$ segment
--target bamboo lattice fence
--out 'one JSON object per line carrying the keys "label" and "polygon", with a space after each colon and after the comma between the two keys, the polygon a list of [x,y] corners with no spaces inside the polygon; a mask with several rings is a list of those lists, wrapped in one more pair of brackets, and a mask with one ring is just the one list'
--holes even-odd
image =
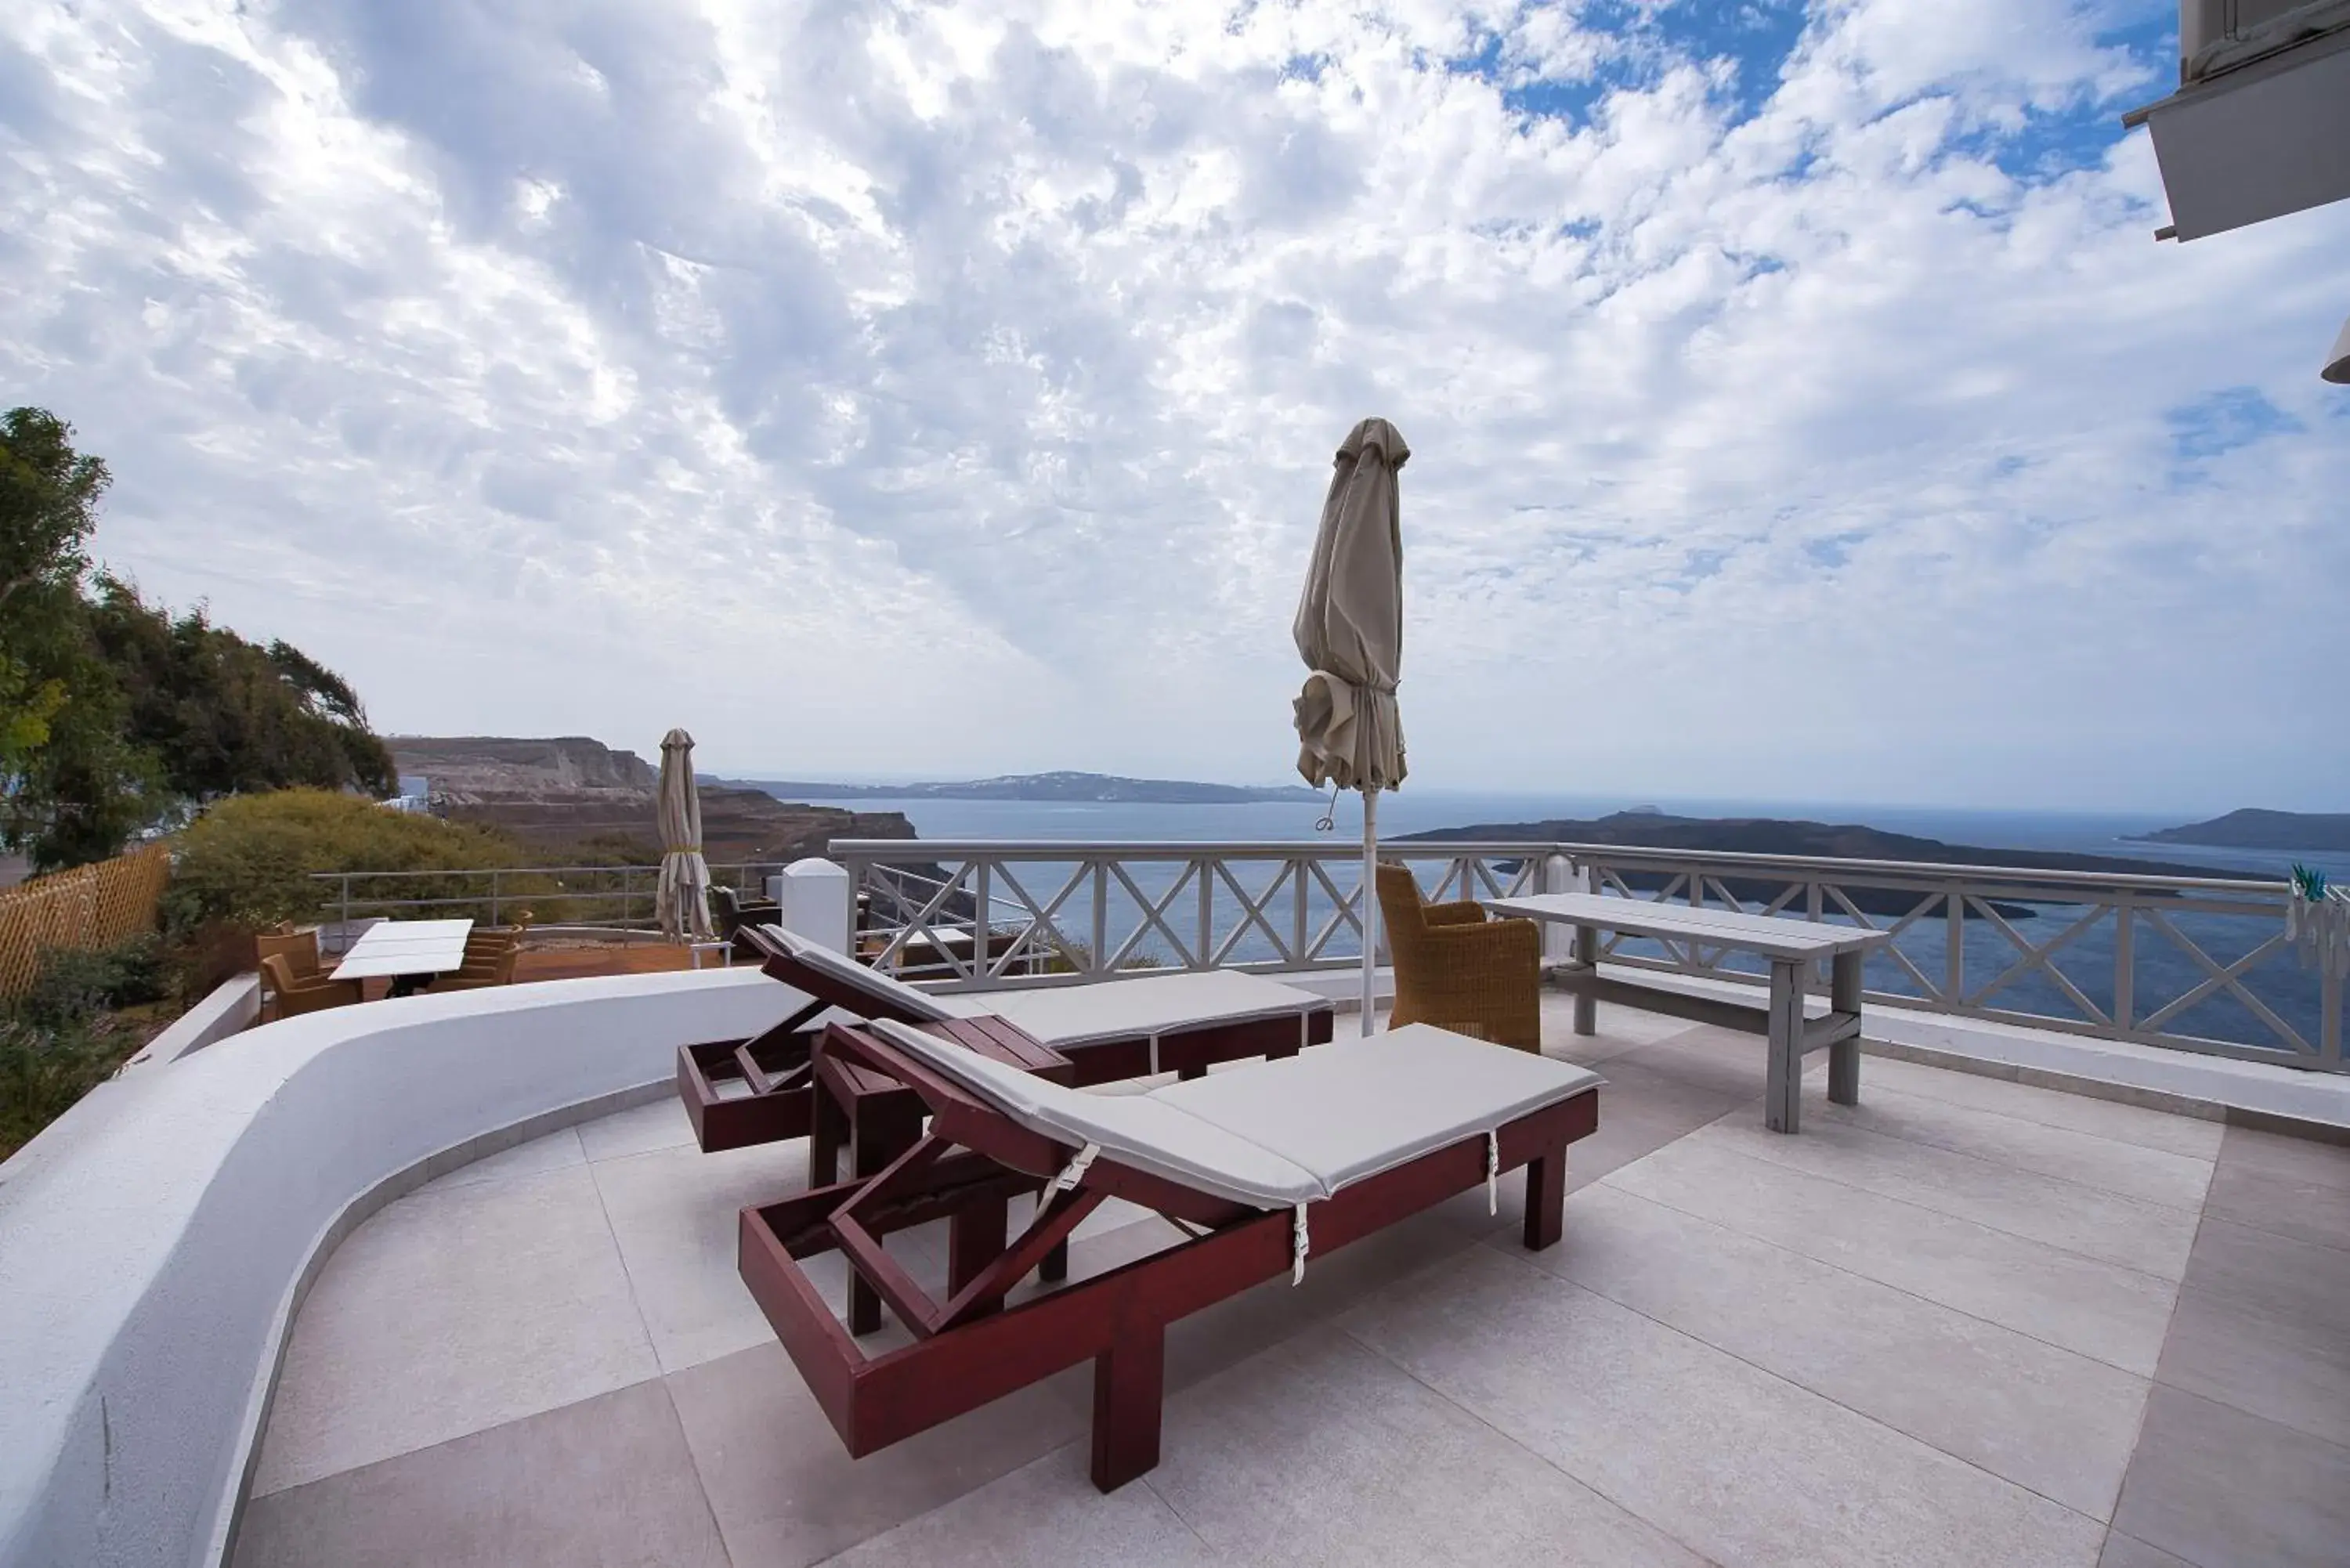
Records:
{"label": "bamboo lattice fence", "polygon": [[159,901],[170,875],[170,850],[160,843],[103,862],[43,877],[0,891],[0,998],[22,994],[36,978],[43,954],[53,950],[102,950],[154,927]]}

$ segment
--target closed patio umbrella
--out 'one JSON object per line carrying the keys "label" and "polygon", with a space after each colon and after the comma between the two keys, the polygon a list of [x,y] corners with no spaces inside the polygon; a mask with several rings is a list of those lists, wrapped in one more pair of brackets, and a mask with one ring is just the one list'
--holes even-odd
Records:
{"label": "closed patio umbrella", "polygon": [[1376,890],[1377,799],[1378,791],[1399,787],[1407,773],[1397,698],[1401,650],[1401,561],[1398,472],[1410,454],[1402,436],[1383,418],[1358,422],[1339,448],[1293,635],[1310,673],[1293,709],[1301,743],[1298,770],[1311,784],[1362,791],[1363,815],[1361,1033],[1371,1034],[1378,928]]}
{"label": "closed patio umbrella", "polygon": [[710,940],[714,934],[709,901],[710,876],[702,851],[701,811],[691,767],[692,739],[683,729],[671,729],[661,742],[662,760],[657,800],[658,821],[663,852],[656,889],[656,918],[661,932],[671,940]]}

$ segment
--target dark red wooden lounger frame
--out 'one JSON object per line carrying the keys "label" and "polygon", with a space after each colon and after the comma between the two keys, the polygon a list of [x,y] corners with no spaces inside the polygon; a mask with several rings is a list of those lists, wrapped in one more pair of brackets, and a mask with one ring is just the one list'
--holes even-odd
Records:
{"label": "dark red wooden lounger frame", "polygon": [[[755,1038],[687,1044],[678,1051],[676,1085],[702,1150],[714,1152],[808,1135],[813,1120],[812,1049],[821,1031],[814,1021],[835,1007],[863,1019],[920,1023],[926,1020],[792,958],[761,940],[755,928],[745,927],[735,937],[738,954],[761,960],[762,972],[812,997],[810,1003]],[[1296,1016],[1278,1016],[1191,1029],[1160,1036],[1155,1069],[1149,1037],[1109,1041],[1068,1051],[1080,1087],[1171,1071],[1185,1078],[1200,1076],[1212,1064],[1257,1057],[1279,1058],[1295,1054],[1301,1044],[1326,1044],[1334,1036],[1334,1012],[1326,1007],[1305,1013],[1303,1029]],[[746,1092],[725,1093],[734,1084]]]}
{"label": "dark red wooden lounger frame", "polygon": [[[1174,1321],[1292,1269],[1292,1214],[1234,1204],[1098,1156],[1074,1189],[1049,1192],[1020,1236],[1008,1239],[1007,1200],[1021,1193],[1044,1192],[1078,1151],[1029,1131],[868,1032],[831,1025],[821,1048],[912,1087],[932,1115],[928,1132],[880,1173],[740,1211],[739,1272],[852,1457],[863,1457],[1084,1361],[1096,1363],[1090,1476],[1107,1492],[1154,1468],[1159,1457],[1165,1329]],[[1310,1258],[1316,1258],[1487,1180],[1488,1142],[1481,1133],[1351,1185],[1310,1207]],[[1100,1276],[1006,1307],[1005,1298],[1102,1200],[1116,1196],[1182,1223],[1195,1238]],[[1497,1133],[1501,1169],[1526,1168],[1525,1246],[1544,1249],[1561,1237],[1566,1147],[1597,1127],[1596,1088],[1505,1124]],[[798,1261],[837,1250],[916,1337],[902,1348],[868,1356],[800,1267]],[[887,1233],[944,1218],[951,1227],[948,1300],[933,1300],[882,1247]]]}

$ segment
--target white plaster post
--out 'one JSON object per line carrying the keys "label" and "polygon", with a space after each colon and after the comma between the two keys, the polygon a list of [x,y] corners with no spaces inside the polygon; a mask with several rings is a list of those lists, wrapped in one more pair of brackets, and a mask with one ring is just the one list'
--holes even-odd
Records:
{"label": "white plaster post", "polygon": [[853,952],[853,895],[850,875],[845,867],[822,858],[807,857],[791,864],[774,881],[781,925],[797,935],[845,954]]}
{"label": "white plaster post", "polygon": [[[1573,891],[1574,867],[1569,857],[1555,853],[1545,856],[1539,868],[1537,891],[1542,894],[1562,894]],[[1573,956],[1574,928],[1562,921],[1546,920],[1542,922],[1543,961],[1545,966],[1566,963]]]}

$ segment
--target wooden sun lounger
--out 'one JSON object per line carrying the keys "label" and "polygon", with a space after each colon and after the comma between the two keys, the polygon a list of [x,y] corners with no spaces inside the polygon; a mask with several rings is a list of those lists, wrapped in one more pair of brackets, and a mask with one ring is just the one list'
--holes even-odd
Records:
{"label": "wooden sun lounger", "polygon": [[1260,977],[1230,971],[1182,973],[968,996],[922,992],[776,927],[743,927],[735,937],[738,955],[759,962],[765,974],[811,997],[809,1003],[757,1038],[688,1044],[678,1054],[677,1086],[702,1149],[711,1152],[809,1135],[816,1118],[811,1052],[828,1014],[910,1023],[999,1017],[1068,1058],[1079,1086],[1172,1072],[1191,1079],[1215,1064],[1263,1056],[1279,1058],[1333,1038],[1334,1012],[1328,999]]}
{"label": "wooden sun lounger", "polygon": [[[877,1177],[829,1186],[740,1213],[739,1272],[852,1457],[863,1457],[1090,1358],[1096,1365],[1091,1477],[1107,1492],[1150,1469],[1159,1459],[1165,1329],[1186,1315],[1284,1272],[1299,1279],[1307,1262],[1518,1167],[1526,1169],[1525,1245],[1539,1251],[1561,1237],[1566,1146],[1596,1129],[1598,1078],[1588,1071],[1421,1025],[1139,1096],[1092,1096],[1068,1090],[900,1023],[827,1027],[820,1050],[912,1088],[932,1116],[928,1131]],[[1005,1298],[1111,1196],[1156,1210],[1193,1238],[1097,1277],[1008,1305]],[[837,1250],[915,1337],[901,1348],[868,1356],[800,1267],[801,1261]],[[883,1248],[887,1234],[943,1218],[950,1222],[948,1298],[933,1298]],[[1017,1238],[1008,1237],[1008,1200],[1038,1192],[1035,1219]]]}

